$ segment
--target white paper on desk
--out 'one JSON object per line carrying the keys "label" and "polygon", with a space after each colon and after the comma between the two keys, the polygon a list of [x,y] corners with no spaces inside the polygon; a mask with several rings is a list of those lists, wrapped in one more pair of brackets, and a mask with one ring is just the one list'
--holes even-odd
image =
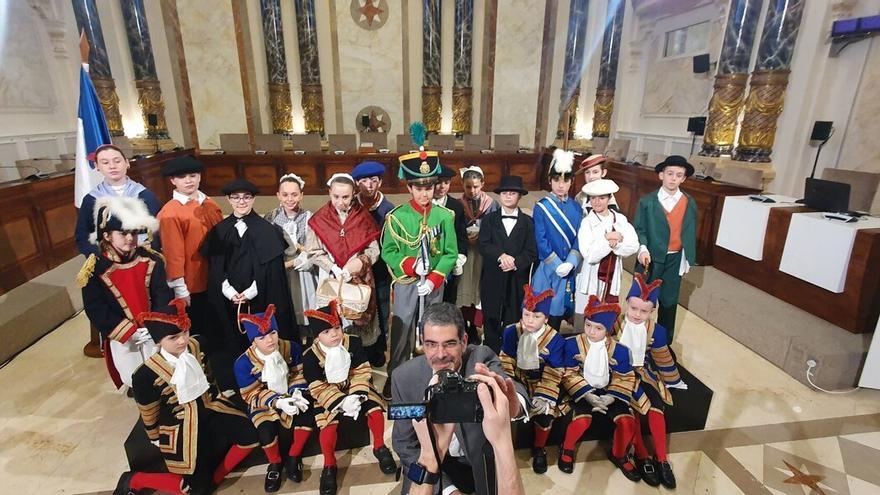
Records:
{"label": "white paper on desk", "polygon": [[849,223],[825,219],[822,212],[793,213],[787,236],[779,270],[835,293],[843,293],[854,241],[858,230],[863,229],[880,228],[880,218],[866,217],[857,222]]}
{"label": "white paper on desk", "polygon": [[756,261],[761,261],[763,257],[763,248],[770,209],[776,207],[793,207],[795,199],[787,196],[775,195],[766,195],[777,203],[765,203],[751,200],[748,196],[727,196],[724,200],[723,209],[716,241],[716,245]]}

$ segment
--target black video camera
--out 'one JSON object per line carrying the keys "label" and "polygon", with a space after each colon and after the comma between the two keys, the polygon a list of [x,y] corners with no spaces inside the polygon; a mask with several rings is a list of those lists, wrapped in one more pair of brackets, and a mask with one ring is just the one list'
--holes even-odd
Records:
{"label": "black video camera", "polygon": [[437,372],[439,382],[428,387],[425,392],[425,402],[404,404],[390,404],[387,417],[391,420],[422,419],[426,418],[435,424],[462,423],[478,423],[483,421],[483,410],[477,392],[478,381],[466,379],[456,372],[445,370]]}

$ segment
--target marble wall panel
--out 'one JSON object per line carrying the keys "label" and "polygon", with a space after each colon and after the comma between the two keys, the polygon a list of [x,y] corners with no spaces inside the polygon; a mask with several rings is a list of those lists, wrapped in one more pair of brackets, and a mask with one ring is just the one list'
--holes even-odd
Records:
{"label": "marble wall panel", "polygon": [[181,33],[186,58],[192,97],[193,109],[201,148],[219,148],[219,133],[246,133],[247,129],[241,80],[231,2],[227,0],[182,0],[177,2]]}
{"label": "marble wall panel", "polygon": [[[847,128],[838,162],[837,168],[858,170],[867,172],[880,173],[880,121],[877,117],[880,113],[880,48],[880,41],[876,38],[871,41],[872,45],[867,59],[859,88]],[[880,200],[875,199],[872,211],[877,212],[880,208]]]}
{"label": "marble wall panel", "polygon": [[498,16],[496,42],[492,129],[492,134],[520,134],[520,142],[527,145],[534,142],[540,72],[541,48],[543,37],[544,5],[530,0],[506,0],[498,3]]}
{"label": "marble wall panel", "polygon": [[[402,15],[400,7],[396,2],[388,2],[388,18],[382,27],[372,30],[364,29],[355,23],[349,10],[350,0],[336,0],[335,28],[338,35],[338,51],[341,71],[337,87],[341,94],[342,119],[340,133],[356,133],[355,125],[357,112],[368,106],[379,106],[389,114],[391,125],[386,131],[391,136],[387,143],[392,150],[396,146],[394,135],[408,132],[403,115],[402,96],[403,92],[402,55]],[[421,38],[409,41],[421,43]]]}
{"label": "marble wall panel", "polygon": [[0,70],[0,114],[19,113],[53,113],[56,105],[51,73],[47,58],[38,34],[40,27],[33,10],[26,2],[8,2],[6,16],[15,22],[3,23],[4,32],[0,33],[0,66],[5,68],[14,67],[15,70]]}
{"label": "marble wall panel", "polygon": [[666,115],[685,116],[702,115],[706,110],[708,101],[711,95],[712,86],[705,74],[694,74],[692,70],[692,60],[690,56],[667,59],[653,60],[648,68],[644,88],[644,95],[642,103],[642,115]]}

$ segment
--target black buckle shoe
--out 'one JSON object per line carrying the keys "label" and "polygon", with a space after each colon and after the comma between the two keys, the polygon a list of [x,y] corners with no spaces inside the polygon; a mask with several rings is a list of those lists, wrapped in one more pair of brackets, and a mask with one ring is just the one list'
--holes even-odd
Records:
{"label": "black buckle shoe", "polygon": [[265,492],[269,493],[276,492],[280,489],[282,482],[281,476],[282,464],[278,463],[270,463],[267,468],[264,485]]}
{"label": "black buckle shoe", "polygon": [[676,489],[676,479],[670,464],[668,461],[663,461],[659,463],[659,471],[660,481],[662,485],[669,489]]}
{"label": "black buckle shoe", "polygon": [[636,464],[642,480],[650,486],[655,487],[660,486],[660,476],[654,460],[649,457],[645,459],[636,459]]}
{"label": "black buckle shoe", "polygon": [[[559,470],[570,475],[573,471],[573,466],[576,453],[575,450],[560,449],[560,453],[558,461],[558,466]],[[562,456],[567,456],[572,460],[568,461],[565,461]]]}
{"label": "black buckle shoe", "polygon": [[544,474],[547,470],[547,463],[546,450],[543,448],[532,448],[532,467],[534,472],[538,474]]}
{"label": "black buckle shoe", "polygon": [[113,492],[113,495],[137,495],[138,491],[134,490],[130,488],[130,484],[134,473],[128,471],[121,474],[116,487]]}
{"label": "black buckle shoe", "polygon": [[378,449],[374,449],[373,453],[379,462],[380,470],[385,474],[392,474],[396,472],[397,466],[390,451],[386,446],[383,446]]}
{"label": "black buckle shoe", "polygon": [[337,490],[337,466],[333,466],[329,467],[324,467],[321,474],[319,486],[319,495],[335,495]]}
{"label": "black buckle shoe", "polygon": [[609,449],[607,455],[609,460],[622,472],[625,477],[631,481],[636,482],[640,481],[641,477],[635,461],[631,455],[627,454],[620,458],[615,457]]}
{"label": "black buckle shoe", "polygon": [[286,462],[287,478],[292,481],[298,483],[302,481],[303,475],[303,464],[300,457],[289,456]]}

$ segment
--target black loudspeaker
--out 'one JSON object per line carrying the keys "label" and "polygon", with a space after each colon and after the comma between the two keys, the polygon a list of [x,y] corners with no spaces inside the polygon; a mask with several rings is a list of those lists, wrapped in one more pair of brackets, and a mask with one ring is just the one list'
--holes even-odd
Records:
{"label": "black loudspeaker", "polygon": [[704,132],[706,123],[706,117],[692,117],[688,119],[687,132],[691,132],[697,135],[703,136]]}
{"label": "black loudspeaker", "polygon": [[706,73],[710,71],[710,61],[709,54],[702,54],[693,57],[693,73]]}
{"label": "black loudspeaker", "polygon": [[361,126],[366,129],[369,129],[370,123],[370,116],[365,114],[362,114],[360,118]]}
{"label": "black loudspeaker", "polygon": [[830,138],[832,130],[833,122],[831,121],[815,121],[810,138],[810,141],[826,141]]}
{"label": "black loudspeaker", "polygon": [[158,125],[158,115],[153,113],[147,115],[147,119],[149,127],[154,127]]}

